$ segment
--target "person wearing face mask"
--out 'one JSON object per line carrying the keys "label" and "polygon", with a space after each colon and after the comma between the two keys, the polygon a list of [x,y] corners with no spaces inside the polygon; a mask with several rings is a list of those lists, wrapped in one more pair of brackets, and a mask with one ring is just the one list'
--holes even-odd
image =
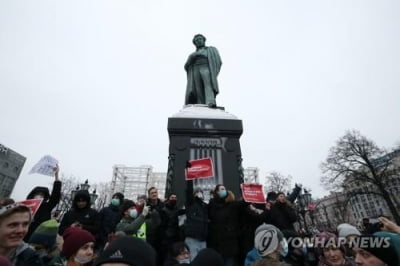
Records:
{"label": "person wearing face mask", "polygon": [[124,199],[124,195],[118,192],[113,195],[109,206],[105,207],[99,212],[99,216],[101,223],[101,230],[100,228],[98,243],[103,247],[107,240],[109,235],[115,232],[116,225],[118,224],[122,217],[119,208],[122,203],[123,203]]}
{"label": "person wearing face mask", "polygon": [[95,257],[94,249],[95,241],[94,236],[90,232],[80,228],[76,227],[70,227],[66,229],[63,235],[64,241],[62,250],[60,256],[49,266],[57,266],[61,265],[70,266],[91,266]]}
{"label": "person wearing face mask", "polygon": [[54,175],[55,179],[52,190],[50,195],[48,187],[39,187],[41,186],[36,187],[28,194],[27,199],[43,199],[43,200],[40,206],[32,220],[31,224],[30,224],[28,232],[25,237],[23,241],[27,242],[32,234],[39,225],[45,221],[50,220],[52,211],[60,201],[61,193],[61,189],[62,183],[59,179],[58,175],[59,173],[59,169],[58,164],[54,169]]}
{"label": "person wearing face mask", "polygon": [[190,251],[188,246],[183,242],[176,242],[171,245],[169,249],[167,258],[163,265],[164,266],[169,266],[186,265],[190,265]]}
{"label": "person wearing face mask", "polygon": [[185,205],[186,213],[186,218],[184,226],[185,242],[190,249],[190,258],[192,262],[194,259],[201,250],[206,248],[206,243],[208,232],[208,205],[204,201],[204,196],[203,191],[199,188],[193,190],[193,181],[189,180],[191,181],[187,181],[186,194],[186,201]]}
{"label": "person wearing face mask", "polygon": [[167,250],[174,242],[183,241],[182,237],[180,236],[179,227],[179,221],[178,216],[182,215],[186,211],[177,209],[177,196],[175,193],[171,193],[167,198],[167,199],[162,210],[166,218],[165,233],[163,241],[163,250]]}
{"label": "person wearing face mask", "polygon": [[121,207],[121,213],[123,217],[116,227],[116,231],[121,231],[128,235],[136,237],[142,239],[146,240],[146,218],[149,213],[149,207],[145,206],[140,214],[139,214],[135,204],[132,200],[125,200]]}
{"label": "person wearing face mask", "polygon": [[214,249],[221,254],[224,260],[224,266],[234,266],[239,265],[239,252],[240,216],[245,211],[248,204],[243,201],[235,201],[235,195],[230,191],[228,191],[224,185],[218,184],[214,190],[214,198],[209,202],[208,207],[209,229],[208,233],[207,246]]}

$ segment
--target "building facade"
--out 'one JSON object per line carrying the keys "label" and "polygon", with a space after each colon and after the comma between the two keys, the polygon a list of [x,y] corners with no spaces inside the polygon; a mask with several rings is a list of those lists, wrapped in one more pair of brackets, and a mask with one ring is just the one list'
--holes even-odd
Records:
{"label": "building facade", "polygon": [[127,199],[131,199],[136,201],[137,197],[141,195],[147,195],[147,190],[151,187],[156,187],[158,190],[160,199],[163,199],[165,194],[165,189],[166,173],[157,172],[153,172],[153,166],[146,165],[135,167],[130,167],[123,165],[113,165],[113,174],[111,183],[110,198],[114,193],[119,192],[123,193]]}
{"label": "building facade", "polygon": [[5,146],[0,143],[0,198],[8,198],[11,194],[18,179],[26,160],[27,159],[23,156]]}

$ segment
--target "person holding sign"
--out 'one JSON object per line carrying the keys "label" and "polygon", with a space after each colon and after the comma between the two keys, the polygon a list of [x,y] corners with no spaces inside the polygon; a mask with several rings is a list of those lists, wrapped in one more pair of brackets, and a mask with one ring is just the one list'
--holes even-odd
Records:
{"label": "person holding sign", "polygon": [[39,187],[41,186],[36,187],[28,194],[27,199],[43,199],[42,203],[34,216],[28,232],[24,239],[27,242],[32,234],[40,224],[46,221],[51,219],[51,213],[52,211],[60,201],[61,193],[61,189],[62,183],[59,179],[59,166],[57,165],[53,168],[55,180],[53,186],[51,194],[49,193],[49,189],[46,187]]}

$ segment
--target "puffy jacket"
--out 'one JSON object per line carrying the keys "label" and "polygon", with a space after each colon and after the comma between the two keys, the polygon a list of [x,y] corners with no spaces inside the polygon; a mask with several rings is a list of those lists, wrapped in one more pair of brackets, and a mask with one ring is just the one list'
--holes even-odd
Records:
{"label": "puffy jacket", "polygon": [[32,249],[25,243],[21,243],[17,248],[13,258],[9,259],[12,263],[12,265],[19,266],[25,266],[29,265],[30,266],[42,266],[43,264],[42,260],[40,258],[39,254],[37,253]]}
{"label": "puffy jacket", "polygon": [[99,218],[101,223],[101,227],[99,235],[100,241],[103,243],[105,243],[109,234],[115,232],[115,229],[117,225],[120,221],[122,217],[120,211],[118,207],[111,204],[109,206],[102,209],[99,213]]}
{"label": "puffy jacket", "polygon": [[[64,216],[60,224],[59,229],[59,234],[63,236],[65,229],[75,222],[79,222],[82,226],[82,228],[90,232],[95,236],[96,236],[100,229],[100,221],[98,212],[90,207],[90,197],[88,191],[81,190],[77,192],[74,198],[73,202],[72,209],[67,212]],[[86,207],[81,209],[77,207],[77,199],[84,199],[87,203]]]}
{"label": "puffy jacket", "polygon": [[201,199],[194,197],[193,192],[193,186],[192,181],[187,181],[186,200],[186,205],[185,203],[186,215],[185,226],[184,228],[185,236],[193,238],[204,242],[207,238],[208,232],[208,207],[206,203]]}

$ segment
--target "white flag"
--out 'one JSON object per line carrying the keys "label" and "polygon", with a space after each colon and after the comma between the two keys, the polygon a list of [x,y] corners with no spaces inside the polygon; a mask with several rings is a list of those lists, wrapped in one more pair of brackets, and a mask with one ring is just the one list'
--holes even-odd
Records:
{"label": "white flag", "polygon": [[54,169],[58,163],[58,162],[56,159],[49,155],[45,155],[30,171],[29,174],[37,173],[50,176],[54,176]]}

